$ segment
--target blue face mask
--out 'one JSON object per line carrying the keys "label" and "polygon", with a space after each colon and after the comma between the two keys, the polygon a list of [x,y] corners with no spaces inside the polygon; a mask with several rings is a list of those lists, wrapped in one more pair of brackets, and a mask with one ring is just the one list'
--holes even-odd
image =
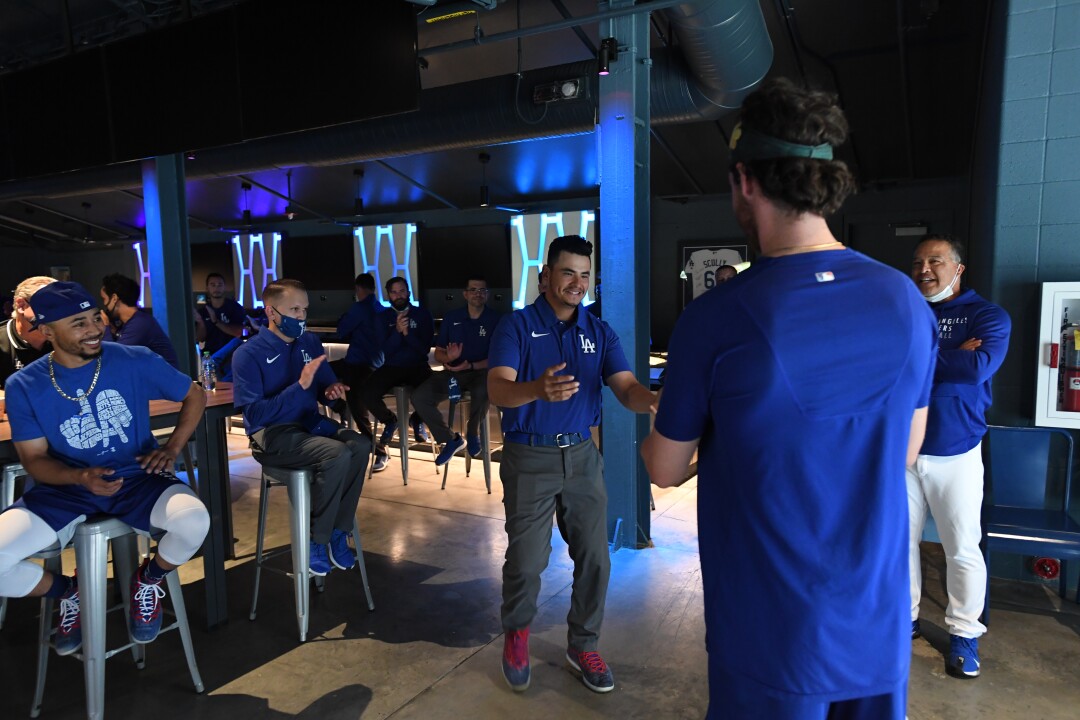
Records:
{"label": "blue face mask", "polygon": [[306,321],[299,320],[286,315],[282,313],[275,306],[273,309],[279,314],[278,329],[287,337],[294,339],[298,338],[306,331]]}

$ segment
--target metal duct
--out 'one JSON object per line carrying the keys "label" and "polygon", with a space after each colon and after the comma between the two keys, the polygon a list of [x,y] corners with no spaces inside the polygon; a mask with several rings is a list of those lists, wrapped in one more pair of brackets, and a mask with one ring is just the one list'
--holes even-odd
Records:
{"label": "metal duct", "polygon": [[[226,177],[276,168],[335,165],[588,132],[594,127],[598,80],[595,62],[590,60],[527,72],[516,104],[517,77],[508,75],[422,91],[417,112],[279,136],[226,147],[198,151],[197,159],[186,166],[188,180]],[[687,60],[672,51],[654,53],[650,111],[654,126],[715,119],[738,103],[750,88],[763,78],[772,61],[772,47],[757,0],[733,2],[688,3],[665,12],[675,13]],[[141,187],[141,163],[128,163],[0,184],[0,200],[78,195]],[[531,101],[532,85],[574,77],[587,79],[590,91],[583,100],[549,104],[544,121],[534,124],[522,119],[517,110],[531,121],[539,114]]]}

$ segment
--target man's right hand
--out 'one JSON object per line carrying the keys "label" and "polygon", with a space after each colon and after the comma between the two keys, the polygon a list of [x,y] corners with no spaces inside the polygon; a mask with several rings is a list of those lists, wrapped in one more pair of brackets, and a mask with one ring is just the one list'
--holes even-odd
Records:
{"label": "man's right hand", "polygon": [[305,365],[301,372],[299,379],[299,383],[304,390],[308,389],[311,385],[318,369],[326,359],[325,354],[311,360]]}
{"label": "man's right hand", "polygon": [[93,494],[106,497],[111,496],[120,490],[123,484],[123,477],[112,480],[106,479],[114,473],[114,469],[99,467],[91,467],[80,470],[78,478],[78,483],[86,488]]}
{"label": "man's right hand", "polygon": [[981,339],[975,338],[969,338],[959,345],[957,349],[964,350],[973,351],[980,347],[982,343]]}
{"label": "man's right hand", "polygon": [[538,398],[551,402],[565,401],[578,392],[580,383],[574,380],[574,376],[570,375],[556,376],[556,373],[562,370],[567,366],[564,362],[546,369],[541,377],[536,380]]}

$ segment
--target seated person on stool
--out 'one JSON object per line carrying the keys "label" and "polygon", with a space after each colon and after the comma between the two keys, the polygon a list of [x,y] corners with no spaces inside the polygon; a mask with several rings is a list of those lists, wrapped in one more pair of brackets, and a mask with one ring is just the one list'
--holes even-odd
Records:
{"label": "seated person on stool", "polygon": [[217,354],[226,346],[242,337],[246,315],[242,306],[234,300],[225,297],[226,285],[224,276],[216,272],[208,274],[206,281],[206,302],[195,306],[196,341],[203,343],[203,351],[215,356],[218,380],[228,381],[232,380],[231,358]]}
{"label": "seated person on stool", "polygon": [[137,307],[141,291],[139,284],[132,279],[118,273],[114,273],[103,278],[101,291],[102,307],[109,324],[107,339],[129,346],[142,346],[148,348],[162,357],[173,367],[178,369],[178,359],[170,339],[150,312]]}
{"label": "seated person on stool", "polygon": [[[0,595],[9,597],[44,596],[60,598],[56,650],[62,655],[73,653],[82,645],[77,578],[51,574],[26,558],[59,542],[66,545],[77,525],[89,516],[102,514],[117,517],[137,530],[164,529],[155,557],[144,562],[130,582],[130,632],[135,643],[150,643],[161,629],[162,578],[170,571],[192,558],[209,530],[209,514],[191,489],[168,472],[202,416],[206,398],[201,388],[146,348],[102,342],[104,331],[100,309],[84,288],[76,283],[56,282],[39,289],[32,298],[37,323],[56,349],[11,377],[6,397],[14,443],[24,468],[37,483],[0,516]],[[183,402],[175,430],[166,446],[159,448],[150,430],[149,402],[158,398]]]}
{"label": "seated person on stool", "polygon": [[[381,340],[385,363],[371,375],[362,391],[363,402],[379,422],[385,425],[379,444],[386,445],[397,428],[398,418],[385,404],[383,396],[396,386],[418,387],[430,377],[432,371],[428,363],[428,354],[434,335],[434,322],[428,310],[410,305],[410,291],[407,281],[401,277],[394,277],[387,281],[385,287],[392,306],[378,314],[376,328]],[[411,422],[418,442],[427,442],[427,435],[418,416],[414,414]],[[404,448],[406,432],[401,437]]]}
{"label": "seated person on stool", "polygon": [[313,334],[305,332],[309,296],[301,282],[284,278],[267,284],[262,296],[269,325],[234,353],[234,405],[242,408],[246,430],[262,462],[275,467],[298,468],[313,466],[316,470],[311,488],[311,524],[310,571],[315,575],[324,576],[334,567],[350,569],[357,559],[348,544],[372,446],[371,440],[328,419],[319,412],[318,402],[342,399],[349,388],[339,382],[327,364],[322,342]]}
{"label": "seated person on stool", "polygon": [[52,348],[41,331],[34,323],[33,310],[29,303],[30,297],[43,286],[55,282],[53,278],[46,276],[35,276],[23,280],[15,290],[11,317],[0,331],[0,387],[5,387],[8,377],[25,366],[48,353]]}
{"label": "seated person on stool", "polygon": [[[469,276],[464,292],[466,306],[447,313],[441,325],[435,351],[435,359],[444,365],[446,371],[435,373],[417,389],[413,396],[413,404],[423,421],[443,448],[436,459],[436,467],[445,464],[467,442],[467,451],[475,458],[481,451],[479,432],[480,424],[489,407],[487,392],[487,358],[490,339],[501,316],[499,312],[487,306],[488,292],[487,281],[480,275]],[[466,432],[466,440],[449,428],[438,408],[438,404],[448,397],[448,384],[451,378],[456,379],[462,391],[469,390],[471,397],[471,409]]]}
{"label": "seated person on stool", "polygon": [[[349,345],[345,358],[331,362],[332,370],[349,388],[346,394],[349,410],[360,432],[375,441],[368,415],[368,411],[363,402],[362,389],[369,377],[383,362],[383,354],[380,346],[381,334],[376,332],[376,317],[381,308],[377,302],[374,277],[369,273],[356,275],[354,286],[356,300],[345,314],[338,320],[337,335],[340,341]],[[389,458],[384,448],[376,445],[372,471],[379,472],[385,469]]]}

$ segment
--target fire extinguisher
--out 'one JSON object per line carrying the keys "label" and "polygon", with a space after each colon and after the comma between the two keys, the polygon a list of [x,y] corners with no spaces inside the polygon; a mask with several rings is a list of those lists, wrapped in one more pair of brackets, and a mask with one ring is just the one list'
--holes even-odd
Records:
{"label": "fire extinguisher", "polygon": [[1063,354],[1061,366],[1062,388],[1062,409],[1071,412],[1080,412],[1080,328],[1075,325],[1070,325],[1063,330],[1062,345]]}
{"label": "fire extinguisher", "polygon": [[1060,573],[1060,561],[1054,558],[1042,557],[1033,557],[1031,565],[1031,570],[1036,576],[1043,580],[1054,580],[1058,578]]}

